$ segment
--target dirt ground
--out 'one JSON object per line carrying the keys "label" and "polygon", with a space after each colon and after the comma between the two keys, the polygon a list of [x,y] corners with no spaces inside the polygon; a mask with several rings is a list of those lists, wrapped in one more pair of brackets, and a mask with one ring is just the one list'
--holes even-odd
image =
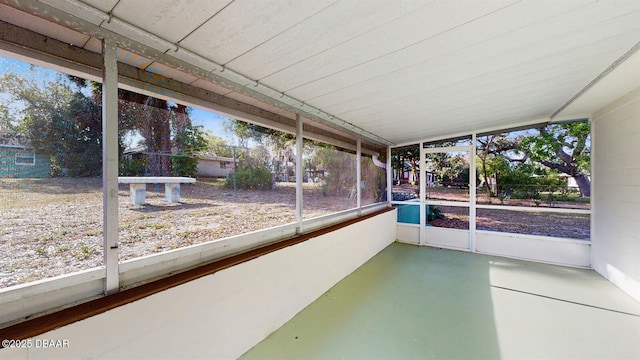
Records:
{"label": "dirt ground", "polygon": [[[590,216],[586,214],[575,214],[540,212],[527,212],[487,209],[477,209],[476,224],[476,229],[514,233],[580,239],[590,239]],[[443,214],[445,219],[436,219],[430,222],[431,226],[450,228],[469,229],[469,215],[468,208],[447,206],[449,207],[439,207]]]}
{"label": "dirt ground", "polygon": [[[0,179],[0,288],[92,268],[102,265],[102,181],[95,178],[52,178],[48,179]],[[278,183],[276,189],[268,191],[239,190],[235,196],[233,190],[224,187],[221,179],[198,179],[198,183],[182,185],[181,203],[166,203],[162,186],[148,185],[146,204],[142,206],[130,205],[128,185],[119,185],[119,248],[121,261],[262,229],[295,222],[295,183]],[[478,229],[581,238],[589,238],[589,216],[585,215],[523,213],[512,211],[478,209]],[[307,219],[356,207],[355,199],[323,195],[321,184],[305,184],[303,193],[304,203],[303,218]],[[468,228],[468,209],[459,207],[440,207],[446,218],[433,221],[432,226]],[[465,190],[455,189],[438,193],[448,199],[469,200]],[[373,202],[363,199],[363,205]]]}
{"label": "dirt ground", "polygon": [[[95,267],[102,265],[102,179],[83,179],[55,178],[30,180],[0,179],[0,288]],[[130,204],[128,185],[119,185],[119,248],[121,261],[257,230],[295,222],[295,183],[278,183],[276,189],[269,191],[239,190],[235,197],[233,190],[223,186],[223,179],[200,179],[196,184],[181,185],[181,203],[166,203],[162,186],[148,185],[146,193],[146,203],[143,207]],[[303,194],[305,206],[302,217],[307,219],[355,207],[355,199],[342,198],[323,195],[319,184],[305,184]]]}

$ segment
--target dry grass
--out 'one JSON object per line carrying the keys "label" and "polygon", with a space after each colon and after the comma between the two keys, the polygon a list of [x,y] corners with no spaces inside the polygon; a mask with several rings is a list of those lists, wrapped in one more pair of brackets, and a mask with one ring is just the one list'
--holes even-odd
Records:
{"label": "dry grass", "polygon": [[[477,209],[476,226],[477,230],[484,230],[524,234],[580,239],[590,239],[590,216],[586,214],[556,213],[544,212],[526,212],[490,209]],[[439,206],[444,215],[444,219],[436,219],[429,223],[434,226],[439,227],[463,229],[469,229],[469,213],[468,208],[460,207],[445,207]]]}
{"label": "dry grass", "polygon": [[[0,179],[0,288],[102,265],[102,179],[51,178],[47,179]],[[121,185],[119,189],[119,239],[120,261],[125,260],[253,231],[295,222],[295,183],[279,183],[276,189],[269,191],[239,190],[236,196],[217,179],[201,179],[195,184],[183,185],[181,203],[166,203],[162,186],[148,185],[146,193],[148,198],[144,207],[129,204],[128,185]],[[310,218],[355,207],[354,199],[323,196],[319,185],[304,184],[305,205],[304,218]]]}
{"label": "dry grass", "polygon": [[[0,179],[0,288],[95,267],[102,265],[102,181],[98,178],[51,178],[47,179]],[[121,261],[289,223],[295,222],[295,183],[279,183],[275,190],[267,191],[241,190],[234,197],[233,190],[223,187],[223,179],[198,179],[197,183],[182,186],[182,203],[168,203],[164,201],[164,187],[151,185],[147,187],[147,201],[143,207],[129,204],[128,185],[121,185],[119,189],[119,248]],[[478,229],[492,230],[583,238],[588,238],[588,216],[557,215],[537,215],[510,211],[478,209]],[[355,199],[323,195],[321,184],[305,184],[303,193],[305,208],[302,216],[306,219],[356,207]],[[431,223],[436,226],[459,228],[468,228],[468,209],[449,207],[443,209],[447,218]],[[442,196],[469,197],[455,188],[451,194],[438,194]],[[372,202],[365,199],[363,205]]]}

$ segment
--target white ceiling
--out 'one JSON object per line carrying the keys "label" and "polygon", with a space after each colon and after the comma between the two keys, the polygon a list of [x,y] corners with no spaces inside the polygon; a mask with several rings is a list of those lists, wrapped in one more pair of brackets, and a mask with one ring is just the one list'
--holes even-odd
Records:
{"label": "white ceiling", "polygon": [[[612,100],[611,91],[599,91],[596,101],[583,101],[575,106],[563,106],[640,41],[640,0],[591,1],[583,0],[493,0],[489,1],[347,0],[89,0],[42,0],[9,5],[42,17],[33,18],[6,6],[0,6],[0,19],[97,52],[96,32],[77,22],[76,18],[132,39],[165,54],[168,64],[177,59],[208,72],[215,72],[273,98],[277,106],[279,94],[349,123],[397,144],[433,137],[509,125],[549,117],[563,107],[562,118],[593,112],[600,103]],[[247,95],[217,85],[138,55],[121,51],[121,60],[191,84],[247,101]],[[640,85],[640,78],[632,65],[630,78],[618,75],[613,87],[622,82],[619,93]],[[73,15],[63,18],[47,14],[37,6],[49,6]],[[264,98],[252,102],[267,106]],[[291,115],[289,111],[279,110],[280,114]],[[58,22],[56,26],[41,19]],[[222,66],[231,71],[221,72]]]}

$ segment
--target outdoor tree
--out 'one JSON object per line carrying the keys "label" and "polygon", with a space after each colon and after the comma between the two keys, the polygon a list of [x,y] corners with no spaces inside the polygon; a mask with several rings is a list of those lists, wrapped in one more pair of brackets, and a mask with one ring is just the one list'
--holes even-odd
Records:
{"label": "outdoor tree", "polygon": [[198,160],[199,155],[207,149],[207,142],[204,131],[201,127],[193,126],[190,124],[185,126],[181,126],[174,136],[173,140],[175,149],[179,152],[172,156],[172,163],[173,175],[178,176],[188,176],[193,177],[197,174]]}
{"label": "outdoor tree", "polygon": [[13,106],[10,112],[7,107],[2,113],[4,126],[28,138],[34,148],[51,155],[52,163],[52,171],[53,175],[94,176],[99,175],[101,171],[101,120],[99,116],[99,108],[81,92],[80,86],[73,88],[74,83],[60,74],[51,80],[38,74],[36,69],[32,68],[29,73],[19,75],[9,72],[0,76],[0,92],[6,94]]}
{"label": "outdoor tree", "polygon": [[[191,125],[185,105],[170,106],[167,101],[122,89],[118,89],[118,124],[120,151],[121,156],[124,149],[124,137],[130,133],[138,133],[143,139],[142,143],[146,149],[147,157],[146,162],[152,175],[159,176],[172,175],[171,145],[172,124],[178,132],[182,127]],[[70,75],[66,75],[68,79],[80,87],[88,86],[91,90],[91,98],[99,110],[102,103],[102,84]],[[121,163],[126,163],[125,159],[121,158]]]}
{"label": "outdoor tree", "polygon": [[129,119],[135,123],[135,128],[144,139],[144,143],[147,153],[149,170],[153,176],[171,176],[171,119],[174,109],[170,109],[169,105],[167,101],[136,93],[123,90],[119,90],[119,109],[126,122]]}
{"label": "outdoor tree", "polygon": [[[264,146],[264,150],[268,152],[269,162],[262,161],[263,165],[268,168],[280,179],[284,181],[288,181],[290,176],[294,174],[296,161],[295,150],[296,140],[295,135],[234,119],[225,122],[225,130],[237,138],[240,146],[247,146],[249,141],[252,140]],[[263,158],[267,155],[263,150],[260,156]],[[258,159],[248,160],[256,164]],[[253,152],[256,157],[258,153]],[[247,155],[252,156],[251,152]]]}
{"label": "outdoor tree", "polygon": [[229,134],[233,135],[238,141],[236,145],[244,148],[248,147],[248,142],[251,138],[259,142],[261,141],[264,134],[256,129],[250,124],[246,122],[234,119],[231,119],[224,121],[223,126],[224,130]]}
{"label": "outdoor tree", "polygon": [[[231,187],[235,185],[231,178],[235,178],[235,182],[239,187],[247,189],[255,189],[268,190],[273,188],[272,176],[270,167],[273,156],[265,138],[277,135],[274,133],[270,133],[269,129],[239,120],[234,119],[230,119],[224,122],[223,126],[226,132],[234,137],[237,141],[237,146],[244,151],[236,151],[236,155],[239,160],[236,164],[237,166],[227,179],[226,186]],[[249,149],[249,140],[252,140],[258,144]]]}
{"label": "outdoor tree", "polygon": [[324,180],[325,181],[323,190],[325,195],[354,198],[357,190],[356,175],[356,158],[354,153],[343,149],[339,149],[334,146],[326,144],[315,144],[313,152],[313,163],[316,168],[326,170],[327,174]]}
{"label": "outdoor tree", "polygon": [[[419,173],[420,153],[420,148],[416,145],[395,149],[392,153],[392,166],[396,173],[394,178],[401,180],[402,178],[402,174],[405,170],[408,165],[409,169],[414,176],[414,180],[418,181],[417,180],[417,174]],[[413,185],[417,185],[417,181],[416,183]]]}
{"label": "outdoor tree", "polygon": [[268,129],[266,140],[273,153],[272,166],[274,173],[279,175],[282,181],[289,181],[290,176],[295,174],[296,158],[295,148],[296,146],[296,139],[294,135]]}
{"label": "outdoor tree", "polygon": [[206,147],[205,152],[213,155],[225,157],[233,157],[233,150],[222,137],[221,137],[208,133],[204,135],[206,142]]}
{"label": "outdoor tree", "polygon": [[551,124],[537,129],[538,134],[527,136],[522,140],[520,149],[528,154],[532,160],[552,169],[568,175],[574,178],[579,189],[581,197],[590,197],[590,181],[588,177],[590,170],[590,126],[588,122],[572,122],[560,124]]}
{"label": "outdoor tree", "polygon": [[[361,193],[363,201],[367,200],[375,202],[386,200],[386,155],[384,149],[379,149],[382,154],[372,155],[362,154],[361,163],[361,178],[363,182],[361,185]],[[377,157],[377,161],[373,160]]]}
{"label": "outdoor tree", "polygon": [[9,134],[14,134],[18,133],[18,128],[13,117],[10,114],[9,109],[5,104],[0,104],[0,133]]}
{"label": "outdoor tree", "polygon": [[514,161],[513,157],[506,154],[511,153],[515,153],[512,155],[518,155],[517,149],[521,141],[521,137],[510,137],[504,134],[494,134],[483,136],[479,136],[477,140],[477,156],[481,180],[486,192],[491,196],[495,196],[494,190],[491,186],[491,176],[498,178],[498,174],[504,174],[509,171],[509,160]]}

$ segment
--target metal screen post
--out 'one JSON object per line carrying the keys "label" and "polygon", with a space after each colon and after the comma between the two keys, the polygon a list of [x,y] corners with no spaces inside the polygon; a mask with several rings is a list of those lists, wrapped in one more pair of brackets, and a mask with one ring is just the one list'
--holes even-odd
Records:
{"label": "metal screen post", "polygon": [[233,150],[234,168],[234,197],[237,196],[237,167],[236,152],[236,148],[234,145]]}
{"label": "metal screen post", "polygon": [[300,235],[303,231],[302,223],[303,219],[302,215],[303,205],[303,191],[302,187],[303,173],[303,159],[302,155],[303,143],[303,123],[301,118],[299,114],[296,114],[296,176],[296,219],[298,223],[298,229],[297,231]]}
{"label": "metal screen post", "polygon": [[387,165],[386,173],[387,191],[387,202],[389,207],[391,207],[391,201],[393,200],[392,196],[393,192],[393,173],[391,157],[391,147],[388,146],[386,150],[387,150],[387,157],[386,161]]}
{"label": "metal screen post", "polygon": [[104,288],[105,295],[119,291],[118,244],[118,126],[118,75],[116,54],[117,46],[114,41],[106,39],[102,42],[103,50],[102,106],[103,172],[103,244],[104,264],[106,268],[106,276]]}
{"label": "metal screen post", "polygon": [[356,173],[357,171],[356,177],[357,189],[356,187],[358,215],[359,217],[361,214],[361,194],[362,196],[361,189],[362,185],[361,160],[361,140],[359,137],[357,140],[357,149],[356,156],[357,160],[356,167]]}
{"label": "metal screen post", "polygon": [[472,145],[469,158],[470,173],[469,180],[469,193],[470,197],[469,212],[469,228],[470,232],[469,243],[469,249],[472,253],[476,251],[476,208],[477,198],[476,167],[477,141],[476,133],[472,133]]}

